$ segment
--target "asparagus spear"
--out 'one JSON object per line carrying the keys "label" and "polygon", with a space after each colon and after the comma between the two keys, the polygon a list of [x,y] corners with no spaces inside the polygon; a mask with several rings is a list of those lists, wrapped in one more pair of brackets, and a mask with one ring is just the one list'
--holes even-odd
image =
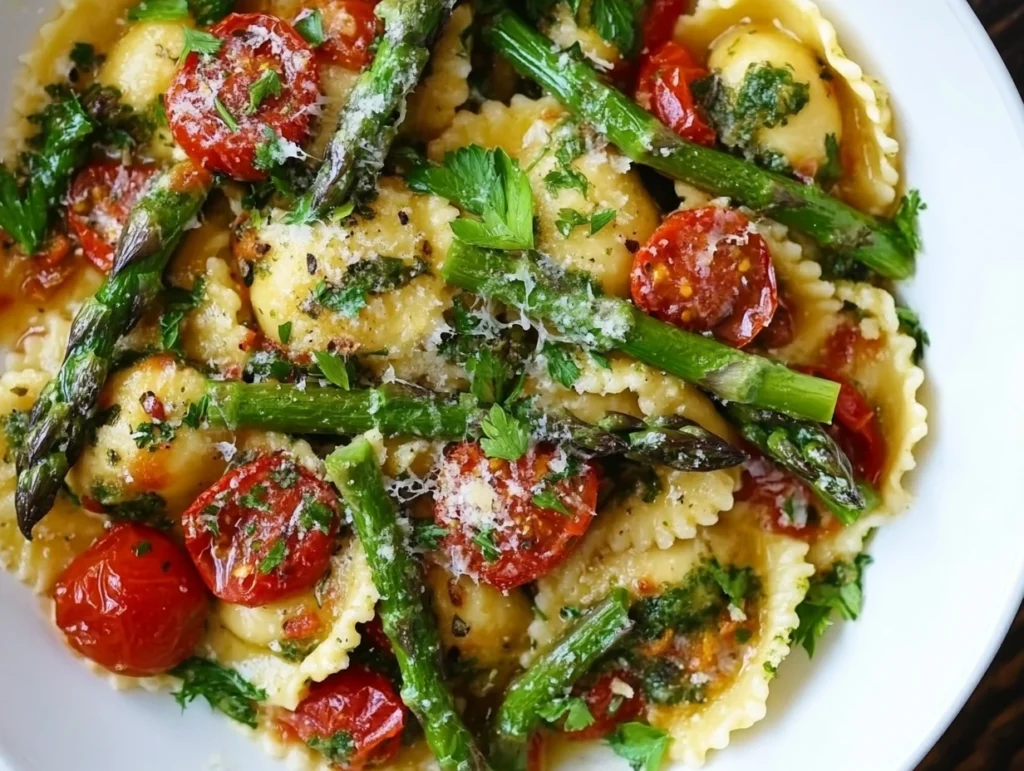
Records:
{"label": "asparagus spear", "polygon": [[855,481],[850,461],[829,435],[817,424],[795,420],[782,414],[733,403],[725,406],[724,410],[745,439],[810,486],[845,526],[854,523],[866,507],[865,498]]}
{"label": "asparagus spear", "polygon": [[367,556],[376,586],[381,596],[380,615],[385,632],[392,644],[402,675],[401,697],[421,722],[428,743],[443,770],[469,771],[490,768],[455,708],[453,696],[443,681],[441,668],[442,650],[437,628],[424,600],[424,586],[417,563],[407,549],[404,532],[398,522],[394,505],[387,495],[373,448],[363,437],[346,447],[337,450],[326,459],[327,471],[341,492]]}
{"label": "asparagus spear", "polygon": [[604,134],[631,159],[718,196],[726,196],[803,233],[827,249],[852,257],[885,277],[902,280],[913,273],[915,248],[894,224],[865,215],[833,198],[821,189],[763,169],[731,155],[685,141],[619,91],[603,82],[590,65],[567,53],[558,51],[550,40],[529,27],[518,15],[503,9],[494,15],[486,33],[491,46],[506,57],[523,76],[531,77],[570,110]]}
{"label": "asparagus spear", "polygon": [[499,301],[528,315],[552,322],[570,342],[603,350],[617,350],[708,390],[722,399],[775,410],[801,418],[830,422],[840,388],[836,383],[798,373],[767,359],[747,354],[703,336],[685,331],[647,316],[625,300],[602,296],[587,275],[564,270],[536,254],[514,254],[470,246],[456,240],[450,249],[441,273],[448,282],[468,291]]}
{"label": "asparagus spear", "polygon": [[75,464],[85,444],[87,429],[95,413],[97,398],[105,381],[117,341],[132,328],[162,289],[162,274],[188,223],[196,217],[212,185],[212,176],[187,160],[164,172],[132,210],[119,239],[111,271],[93,298],[85,303],[74,319],[64,361],[59,372],[42,391],[30,415],[30,430],[17,460],[18,480],[15,502],[19,529],[30,540],[33,526],[48,513],[69,469]]}
{"label": "asparagus spear", "polygon": [[[390,385],[372,389],[347,390],[267,383],[249,384],[237,381],[210,381],[207,390],[210,400],[208,419],[215,426],[254,428],[308,434],[353,435],[376,429],[386,436],[413,436],[450,441],[482,438],[481,426],[489,412],[472,398],[449,399],[421,389]],[[543,413],[526,400],[510,409],[529,427],[537,440],[567,441],[576,453],[588,458],[621,455],[643,462],[659,464],[687,471],[707,471],[736,466],[744,460],[744,454],[715,435],[682,418],[642,420],[615,414],[603,425],[590,425],[561,410]]]}
{"label": "asparagus spear", "polygon": [[404,112],[406,99],[419,80],[429,59],[432,39],[452,10],[455,0],[384,0],[375,10],[384,23],[385,31],[370,68],[361,74],[340,116],[338,128],[327,149],[325,160],[311,188],[310,211],[320,214],[343,202],[350,193],[361,198],[373,193],[377,178]]}
{"label": "asparagus spear", "polygon": [[540,721],[539,711],[554,700],[565,696],[576,680],[584,674],[632,628],[629,616],[629,598],[625,589],[612,590],[608,597],[588,611],[551,649],[540,657],[509,686],[496,717],[490,755],[492,762],[499,771],[520,771],[526,768],[526,749],[530,734]]}

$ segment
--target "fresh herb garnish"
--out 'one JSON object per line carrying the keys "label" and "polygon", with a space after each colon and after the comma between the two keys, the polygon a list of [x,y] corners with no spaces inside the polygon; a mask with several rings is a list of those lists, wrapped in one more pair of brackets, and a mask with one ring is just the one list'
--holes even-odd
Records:
{"label": "fresh herb garnish", "polygon": [[487,418],[482,421],[481,427],[485,437],[479,442],[487,457],[504,459],[510,461],[516,461],[526,453],[529,445],[529,434],[525,425],[516,417],[508,413],[499,405],[495,404],[491,408]]}
{"label": "fresh herb garnish", "polygon": [[594,235],[616,218],[617,210],[605,210],[597,211],[589,216],[583,214],[573,208],[564,208],[559,210],[559,216],[555,223],[556,229],[564,238],[568,238],[574,229],[580,226],[589,225],[590,235]]}
{"label": "fresh herb garnish", "polygon": [[547,722],[553,724],[565,716],[565,721],[562,728],[568,732],[580,731],[592,725],[596,722],[586,702],[582,697],[571,696],[563,698],[556,698],[538,707],[538,715]]}
{"label": "fresh herb garnish", "polygon": [[188,16],[189,10],[187,0],[143,0],[138,5],[129,10],[127,17],[130,22],[147,21],[175,21],[184,19]]}
{"label": "fresh herb garnish", "polygon": [[250,115],[255,114],[264,101],[272,96],[279,96],[282,92],[282,85],[280,77],[276,70],[268,68],[264,70],[260,77],[250,85],[249,90],[250,101],[246,112]]}
{"label": "fresh herb garnish", "polygon": [[335,513],[329,506],[309,496],[304,496],[299,518],[300,527],[306,531],[316,529],[324,533],[329,533]]}
{"label": "fresh herb garnish", "polygon": [[265,575],[270,574],[282,564],[287,554],[287,546],[286,542],[283,538],[275,541],[271,548],[259,563],[257,568],[259,573]]}
{"label": "fresh herb garnish", "polygon": [[138,425],[132,433],[131,437],[139,449],[148,448],[152,453],[161,445],[171,443],[175,438],[176,431],[175,426],[167,422],[146,422]]}
{"label": "fresh herb garnish", "polygon": [[223,44],[221,39],[204,31],[185,28],[183,31],[184,35],[183,46],[178,58],[179,64],[184,62],[190,53],[194,53],[204,56],[213,56],[219,52]]}
{"label": "fresh herb garnish", "polygon": [[670,738],[663,730],[638,722],[630,722],[621,725],[608,737],[607,742],[615,753],[626,760],[634,771],[659,771],[669,744]]}
{"label": "fresh herb garnish", "polygon": [[567,388],[572,388],[579,378],[582,372],[573,355],[570,348],[560,344],[548,342],[542,348],[541,354],[547,361],[547,372],[552,379]]}
{"label": "fresh herb garnish", "polygon": [[[553,195],[562,189],[576,190],[585,197],[589,189],[589,182],[586,176],[572,166],[564,165],[549,172],[544,178],[545,186]],[[560,214],[567,210],[563,209]]]}
{"label": "fresh herb garnish", "polygon": [[151,552],[152,548],[151,542],[147,540],[141,540],[131,548],[136,557],[141,557]]}
{"label": "fresh herb garnish", "polygon": [[422,161],[404,175],[411,189],[440,196],[454,202],[480,219],[459,218],[450,225],[456,236],[466,243],[494,249],[528,249],[534,247],[533,218],[533,196],[528,177],[503,149],[487,150],[474,144],[447,154],[439,167]]}
{"label": "fresh herb garnish", "polygon": [[75,42],[71,50],[69,56],[76,69],[81,73],[89,73],[99,67],[105,57],[97,54],[95,48],[92,44],[83,42]]}
{"label": "fresh herb garnish", "polygon": [[256,703],[267,699],[265,691],[252,685],[235,671],[208,660],[192,657],[172,670],[171,674],[182,679],[181,689],[173,694],[182,709],[200,695],[215,709],[237,721],[253,728],[257,726]]}
{"label": "fresh herb garnish", "polygon": [[270,508],[267,502],[267,490],[265,486],[260,484],[256,484],[248,491],[239,497],[239,504],[245,508],[269,511]]}
{"label": "fresh herb garnish", "polygon": [[318,351],[314,353],[317,364],[324,376],[329,381],[336,386],[346,391],[350,389],[350,377],[345,362],[342,358],[330,353]]}
{"label": "fresh herb garnish", "polygon": [[897,228],[908,248],[913,252],[920,251],[923,246],[919,231],[919,216],[921,212],[927,209],[927,204],[922,199],[919,190],[911,190],[902,198],[892,223]]}
{"label": "fresh herb garnish", "polygon": [[196,402],[190,403],[181,421],[184,425],[194,429],[199,429],[206,418],[208,412],[210,401],[210,396],[205,394]]}
{"label": "fresh herb garnish", "polygon": [[200,26],[209,26],[221,20],[231,12],[237,0],[188,0],[188,4],[196,23]]}
{"label": "fresh herb garnish", "polygon": [[473,535],[471,542],[480,548],[481,554],[486,562],[492,563],[498,560],[501,555],[501,551],[497,546],[495,541],[493,528],[486,528]]}
{"label": "fresh herb garnish", "polygon": [[835,133],[830,133],[825,137],[826,153],[826,161],[817,171],[817,181],[820,186],[827,189],[833,185],[842,177],[844,170],[840,144]]}
{"label": "fresh herb garnish", "polygon": [[235,133],[239,131],[239,125],[224,103],[223,103],[218,96],[214,101],[215,107],[218,114],[221,119],[232,133]]}
{"label": "fresh herb garnish", "polygon": [[919,365],[924,357],[926,347],[930,345],[930,338],[927,332],[923,327],[917,313],[908,307],[904,306],[897,306],[896,310],[900,331],[914,339],[915,343],[915,349],[912,355],[912,360],[915,365]]}
{"label": "fresh herb garnish", "polygon": [[164,292],[164,311],[161,315],[159,321],[161,344],[164,350],[181,353],[181,325],[186,315],[199,305],[205,293],[205,278],[200,276],[195,279],[192,290],[187,290],[176,287],[172,287]]}
{"label": "fresh herb garnish", "polygon": [[314,750],[323,754],[328,761],[339,766],[346,766],[355,747],[350,734],[344,731],[340,731],[326,738],[315,736],[307,740],[307,746]]}
{"label": "fresh herb garnish", "polygon": [[411,539],[413,546],[426,551],[435,551],[440,548],[441,543],[448,533],[447,529],[429,520],[413,520],[412,527],[412,534]]}
{"label": "fresh herb garnish", "polygon": [[629,58],[636,50],[639,40],[638,31],[640,27],[637,16],[644,5],[643,0],[593,0],[590,13],[593,25],[602,39],[617,46],[622,55]]}
{"label": "fresh herb garnish", "polygon": [[327,39],[323,21],[323,16],[320,10],[314,9],[306,13],[295,22],[294,26],[296,31],[314,48],[322,45]]}
{"label": "fresh herb garnish", "polygon": [[550,489],[546,489],[533,495],[532,500],[533,505],[539,508],[555,511],[565,516],[570,516],[571,512],[560,499],[555,491]]}
{"label": "fresh herb garnish", "polygon": [[279,325],[278,328],[279,339],[282,345],[286,345],[290,339],[292,328],[292,322],[288,321]]}
{"label": "fresh herb garnish", "polygon": [[365,259],[350,265],[340,283],[335,285],[321,280],[313,290],[309,303],[310,309],[322,307],[350,318],[357,316],[361,310],[367,306],[369,296],[389,292],[406,285],[415,278],[427,272],[429,266],[423,260],[417,259],[411,263],[398,258],[381,256],[374,259]]}
{"label": "fresh herb garnish", "polygon": [[868,554],[860,554],[851,562],[837,562],[826,575],[813,578],[806,596],[797,609],[800,622],[792,637],[793,644],[801,644],[810,656],[814,655],[817,643],[832,624],[832,614],[837,611],[844,620],[856,620],[860,615],[863,604],[863,580],[864,570],[872,561]]}
{"label": "fresh herb garnish", "polygon": [[299,473],[295,465],[291,461],[287,461],[271,471],[269,475],[276,485],[282,489],[289,489],[295,485],[299,478]]}

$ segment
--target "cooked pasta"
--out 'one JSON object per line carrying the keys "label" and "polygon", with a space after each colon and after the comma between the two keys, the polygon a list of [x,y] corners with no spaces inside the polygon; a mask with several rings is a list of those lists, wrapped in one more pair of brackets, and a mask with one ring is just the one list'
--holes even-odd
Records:
{"label": "cooked pasta", "polygon": [[692,768],[766,715],[770,681],[795,646],[812,651],[834,608],[821,602],[849,583],[862,592],[869,534],[911,505],[905,481],[927,427],[920,366],[927,338],[912,310],[897,303],[893,281],[909,276],[919,244],[916,190],[897,200],[899,152],[886,90],[846,56],[832,25],[809,0],[702,0],[682,15],[665,3],[527,2],[530,19],[453,0],[241,0],[237,4],[67,1],[27,54],[3,148],[0,419],[0,563],[42,597],[55,629],[90,670],[119,690],[169,691],[184,706],[201,697],[292,769],[521,769],[537,745],[602,739],[635,767],[657,768],[663,757]]}

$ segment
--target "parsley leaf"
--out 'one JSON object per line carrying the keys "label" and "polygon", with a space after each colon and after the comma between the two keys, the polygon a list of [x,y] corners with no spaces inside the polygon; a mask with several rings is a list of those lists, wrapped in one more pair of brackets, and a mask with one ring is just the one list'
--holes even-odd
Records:
{"label": "parsley leaf", "polygon": [[324,376],[333,384],[343,390],[350,390],[350,377],[343,359],[328,352],[317,351],[313,353],[317,363]]}
{"label": "parsley leaf", "polygon": [[346,766],[355,748],[351,735],[344,731],[339,731],[327,738],[313,736],[307,742],[307,746],[324,755],[327,760],[333,764],[340,766]]}
{"label": "parsley leaf", "polygon": [[432,520],[413,520],[412,525],[412,534],[411,541],[413,546],[426,551],[436,551],[440,546],[441,542],[446,536],[448,532],[447,529],[434,523]]}
{"label": "parsley leaf", "polygon": [[510,461],[516,461],[527,452],[529,441],[528,431],[521,421],[508,413],[500,406],[496,404],[491,407],[487,418],[483,420],[481,426],[486,438],[481,439],[480,443],[487,457],[504,459]]}
{"label": "parsley leaf", "polygon": [[547,372],[552,379],[567,388],[572,388],[581,375],[581,370],[568,347],[557,343],[545,342],[540,354],[547,360]]}
{"label": "parsley leaf", "polygon": [[202,696],[212,708],[222,712],[236,721],[255,728],[257,724],[256,702],[264,701],[267,697],[265,691],[254,686],[236,672],[209,660],[193,657],[174,668],[170,673],[183,681],[180,690],[172,694],[183,709],[197,697]]}
{"label": "parsley leaf", "polygon": [[927,209],[928,204],[924,203],[918,190],[911,190],[902,198],[897,211],[893,219],[893,223],[900,233],[908,248],[914,252],[920,251],[923,245],[919,232],[919,213]]}
{"label": "parsley leaf", "polygon": [[559,211],[555,224],[557,230],[564,238],[568,238],[573,230],[577,227],[588,223],[589,219],[577,210],[570,208],[562,208]]}
{"label": "parsley leaf", "polygon": [[323,17],[322,12],[318,9],[314,9],[305,14],[295,22],[294,27],[297,32],[313,47],[318,47],[327,41],[327,37],[323,22]]}
{"label": "parsley leaf", "polygon": [[284,345],[288,343],[290,339],[292,328],[292,322],[281,323],[278,327],[279,339],[281,344]]}
{"label": "parsley leaf", "polygon": [[921,324],[918,314],[907,306],[896,306],[896,312],[900,327],[900,331],[911,337],[915,340],[915,349],[912,356],[914,365],[919,365],[924,357],[926,347],[930,345],[930,337]]}
{"label": "parsley leaf", "polygon": [[556,698],[538,707],[538,715],[547,722],[554,724],[565,715],[566,718],[562,728],[568,732],[573,732],[582,730],[592,725],[596,722],[585,700],[581,697],[573,696],[564,698]]}
{"label": "parsley leaf", "polygon": [[201,276],[195,279],[192,289],[188,291],[174,286],[164,292],[164,310],[160,317],[159,322],[161,345],[165,351],[181,352],[180,337],[182,323],[186,315],[197,307],[205,294],[205,278]]}
{"label": "parsley leaf", "polygon": [[591,215],[590,222],[590,235],[595,235],[606,226],[616,219],[617,211],[612,209],[598,211]]}
{"label": "parsley leaf", "polygon": [[621,725],[607,739],[608,744],[615,753],[626,760],[634,771],[659,771],[670,741],[669,737],[664,731],[639,722],[630,722]]}
{"label": "parsley leaf", "polygon": [[151,452],[155,451],[160,445],[167,444],[173,441],[175,437],[175,428],[172,424],[165,422],[146,422],[138,425],[132,433],[131,436],[139,450],[148,447]]}
{"label": "parsley leaf", "polygon": [[757,590],[758,580],[750,567],[741,568],[731,567],[723,568],[716,560],[712,560],[708,566],[715,581],[729,599],[732,605],[742,608],[743,602]]}
{"label": "parsley leaf", "polygon": [[300,527],[306,531],[316,529],[324,533],[329,533],[335,513],[328,505],[307,495],[303,497],[303,502],[299,517]]}
{"label": "parsley leaf", "polygon": [[489,527],[478,532],[471,538],[471,542],[480,548],[482,556],[486,562],[495,562],[501,557],[501,551],[497,546],[494,537],[494,529]]}
{"label": "parsley leaf", "polygon": [[129,10],[127,17],[130,22],[145,21],[172,21],[181,20],[187,17],[189,12],[187,0],[143,0],[138,5]]}
{"label": "parsley leaf", "polygon": [[317,305],[339,313],[350,318],[356,317],[368,302],[368,296],[392,291],[406,285],[415,278],[427,272],[428,266],[425,261],[418,259],[411,263],[398,258],[380,256],[375,259],[361,260],[349,266],[340,284],[332,284],[321,280],[313,290],[309,302],[303,309],[310,313]]}
{"label": "parsley leaf", "polygon": [[179,64],[183,63],[190,53],[195,53],[205,56],[212,56],[219,52],[223,44],[221,39],[204,31],[185,28],[183,46],[178,58]]}
{"label": "parsley leaf", "polygon": [[528,249],[534,247],[533,218],[533,196],[528,177],[514,160],[501,149],[487,150],[474,144],[447,154],[440,166],[417,162],[404,176],[412,190],[431,193],[447,199],[481,219],[460,218],[451,224],[453,232],[465,243],[496,249]]}
{"label": "parsley leaf", "polygon": [[151,542],[147,540],[141,540],[131,548],[136,557],[141,557],[151,552],[152,548]]}
{"label": "parsley leaf", "polygon": [[199,401],[190,403],[185,414],[182,419],[182,423],[187,426],[194,429],[199,429],[201,425],[206,418],[210,402],[209,395],[204,394]]}
{"label": "parsley leaf", "polygon": [[239,125],[224,103],[223,103],[218,96],[214,101],[215,107],[218,114],[221,119],[232,133],[237,133],[239,130]]}
{"label": "parsley leaf", "polygon": [[231,12],[237,0],[188,0],[188,4],[197,24],[201,26],[208,26],[221,20]]}
{"label": "parsley leaf", "polygon": [[639,39],[637,33],[639,28],[638,15],[644,4],[642,0],[593,0],[591,8],[591,16],[593,24],[602,39],[617,46],[622,54],[628,58],[634,53]]}
{"label": "parsley leaf", "polygon": [[837,611],[842,619],[855,620],[859,617],[863,603],[863,581],[864,569],[873,561],[868,554],[860,554],[852,562],[837,562],[828,574],[813,579],[806,596],[797,609],[800,622],[792,637],[793,644],[801,644],[810,656],[814,655],[817,643],[832,623],[832,611]]}
{"label": "parsley leaf", "polygon": [[[589,189],[589,181],[580,171],[571,166],[565,165],[553,170],[544,177],[545,186],[553,195],[561,189],[577,190],[581,195],[586,196]],[[560,210],[560,215],[567,210]]]}
{"label": "parsley leaf", "polygon": [[279,96],[282,92],[282,84],[279,75],[276,70],[269,68],[264,70],[260,77],[250,85],[249,90],[250,101],[246,113],[250,115],[255,114],[266,99],[272,96]]}
{"label": "parsley leaf", "polygon": [[282,564],[287,554],[287,546],[286,542],[283,538],[276,540],[271,548],[259,563],[257,568],[259,573],[265,575],[270,574]]}
{"label": "parsley leaf", "polygon": [[550,489],[546,489],[533,495],[532,500],[533,505],[539,508],[555,511],[565,516],[570,516],[571,512],[559,498],[556,492]]}
{"label": "parsley leaf", "polygon": [[69,56],[76,69],[80,72],[86,73],[91,72],[99,66],[105,58],[101,55],[97,54],[95,48],[92,44],[83,42],[75,42],[71,50]]}
{"label": "parsley leaf", "polygon": [[826,161],[817,172],[817,182],[824,188],[829,188],[842,177],[844,170],[840,144],[835,133],[830,133],[825,137],[826,151]]}

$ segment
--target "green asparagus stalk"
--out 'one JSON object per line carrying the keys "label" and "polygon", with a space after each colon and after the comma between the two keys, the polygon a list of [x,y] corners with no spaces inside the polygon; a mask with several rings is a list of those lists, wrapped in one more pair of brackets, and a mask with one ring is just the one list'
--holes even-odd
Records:
{"label": "green asparagus stalk", "polygon": [[797,417],[823,422],[831,421],[840,386],[830,381],[798,373],[765,358],[747,354],[701,335],[690,333],[646,315],[624,300],[603,296],[586,275],[567,271],[534,254],[515,254],[469,246],[457,240],[449,250],[442,272],[446,281],[465,290],[499,301],[533,317],[549,321],[557,327],[561,336],[574,343],[599,350],[617,350],[703,388],[723,399],[778,411]]}
{"label": "green asparagus stalk", "polygon": [[108,374],[116,342],[131,329],[162,290],[162,273],[189,223],[197,216],[214,182],[209,174],[186,160],[163,173],[132,210],[122,232],[109,274],[95,295],[82,306],[73,323],[64,361],[55,378],[43,389],[30,415],[30,430],[17,460],[18,480],[15,500],[19,529],[30,540],[33,526],[49,512],[66,476],[83,449],[91,420],[95,416],[97,399]]}
{"label": "green asparagus stalk", "polygon": [[429,60],[431,42],[452,10],[455,0],[385,0],[377,6],[376,13],[384,22],[385,30],[371,66],[359,78],[340,116],[338,128],[327,149],[325,160],[313,184],[310,195],[310,211],[321,215],[353,194],[358,198],[365,198],[374,191],[377,178],[404,112],[406,99],[418,82]]}
{"label": "green asparagus stalk", "polygon": [[[490,413],[471,397],[446,398],[421,389],[393,385],[345,391],[338,388],[288,385],[271,383],[249,384],[237,381],[210,381],[208,419],[211,425],[233,428],[255,428],[293,433],[350,436],[377,429],[386,437],[411,436],[447,441],[477,440],[483,437],[482,425]],[[634,460],[668,466],[684,471],[709,471],[736,466],[744,461],[744,454],[720,438],[689,421],[654,419],[647,422],[619,414],[606,426],[588,424],[561,410],[543,413],[526,400],[510,408],[538,441],[568,442],[575,453],[588,458],[622,455]]]}
{"label": "green asparagus stalk", "polygon": [[824,248],[847,255],[888,278],[901,279],[913,274],[915,248],[894,224],[864,214],[828,195],[821,189],[763,169],[731,155],[685,141],[619,91],[603,82],[591,66],[556,47],[511,11],[501,10],[494,15],[487,31],[487,40],[523,75],[532,78],[570,110],[603,134],[632,160],[718,196],[726,196],[776,220],[813,239]]}
{"label": "green asparagus stalk", "polygon": [[401,698],[422,723],[426,738],[441,768],[447,771],[470,771],[490,768],[455,708],[454,700],[442,677],[442,648],[435,622],[424,599],[424,585],[417,562],[407,548],[404,530],[399,526],[394,505],[387,494],[373,448],[363,437],[346,447],[337,450],[326,459],[328,473],[340,490],[368,559],[374,582],[381,596],[379,610],[383,628],[392,644],[402,676]]}
{"label": "green asparagus stalk", "polygon": [[526,751],[530,734],[541,720],[540,712],[553,701],[566,695],[573,684],[619,641],[633,627],[629,615],[629,598],[625,589],[615,589],[601,602],[588,611],[550,650],[541,656],[509,686],[496,717],[490,751],[491,761],[499,771],[521,771],[526,768]]}
{"label": "green asparagus stalk", "polygon": [[852,524],[866,508],[865,497],[856,482],[850,461],[830,436],[817,424],[796,420],[778,413],[733,403],[723,409],[745,439],[765,454],[808,484],[844,525]]}

